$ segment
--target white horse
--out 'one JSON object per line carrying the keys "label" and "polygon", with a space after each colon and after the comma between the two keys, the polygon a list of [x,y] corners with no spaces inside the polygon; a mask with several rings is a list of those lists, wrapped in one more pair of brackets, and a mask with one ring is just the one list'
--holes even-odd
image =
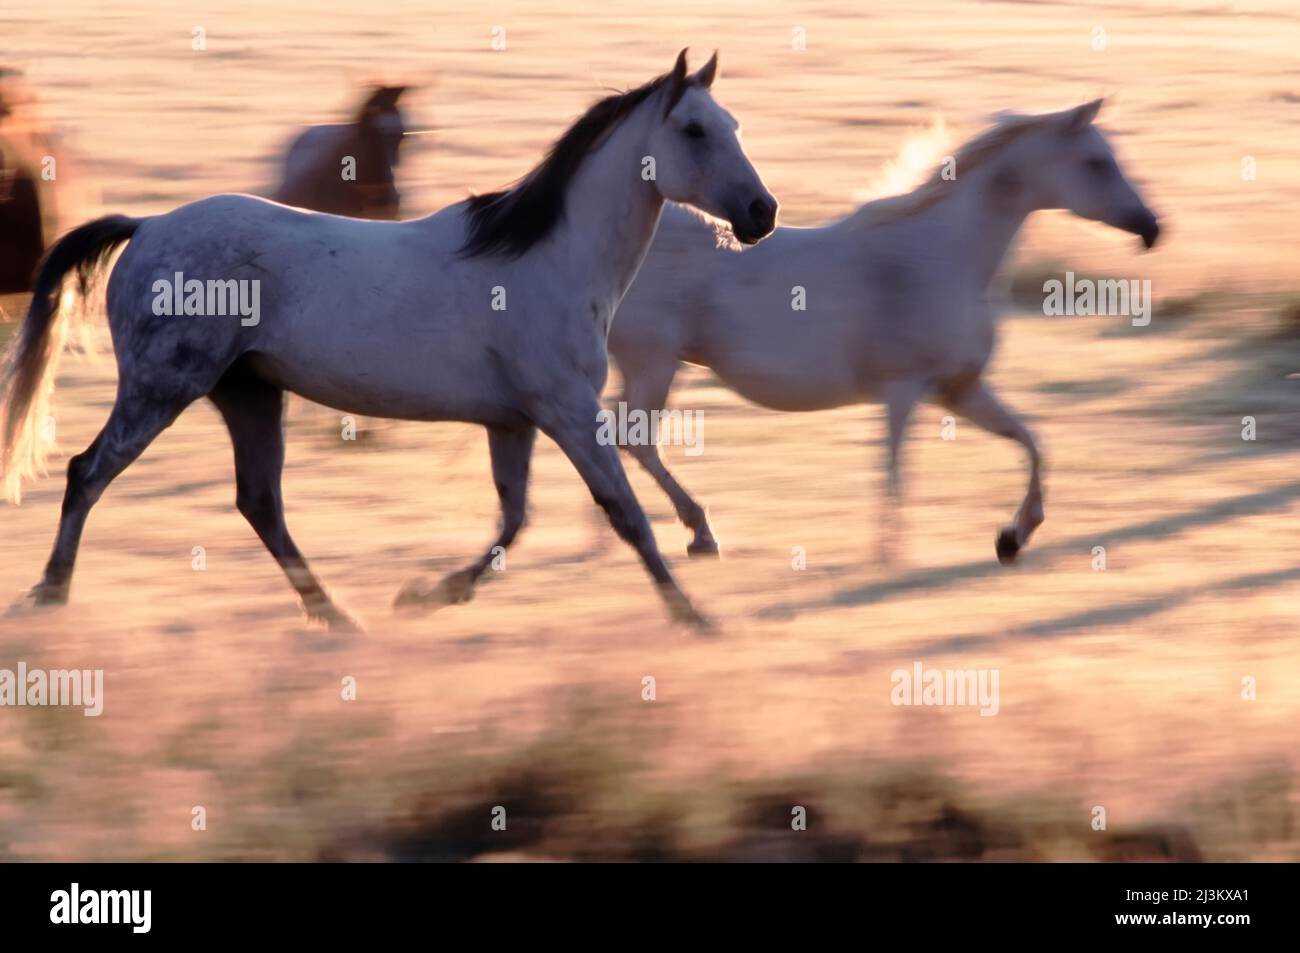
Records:
{"label": "white horse", "polygon": [[433,587],[417,581],[398,594],[399,604],[426,605],[468,600],[497,547],[509,546],[523,523],[530,458],[539,428],[566,452],[620,536],[636,548],[676,620],[705,625],[670,574],[624,473],[617,449],[598,442],[599,396],[607,376],[607,329],[653,238],[665,200],[687,203],[729,220],[741,239],[756,242],[775,228],[776,204],[739,146],[736,121],[710,97],[717,57],[688,77],[684,50],[671,72],[637,89],[600,100],[557,141],[543,162],[510,189],[464,201],[423,219],[393,224],[314,214],[248,196],[222,194],[153,218],[106,217],[72,231],[51,250],[40,272],[32,306],[0,381],[4,427],[0,466],[10,491],[40,463],[32,423],[42,415],[61,336],[58,308],[61,280],[74,269],[82,276],[128,241],[108,280],[107,307],[119,372],[118,394],[107,424],[87,450],[71,460],[58,535],[42,581],[31,593],[35,604],[65,603],[84,521],[102,492],[190,403],[207,395],[222,413],[234,443],[238,507],[289,576],[309,615],[346,630],[354,625],[323,591],[287,533],[280,483],[284,450],[281,411],[285,390],[346,412],[426,421],[455,420],[484,424],[503,515],[499,537],[481,559]]}
{"label": "white horse", "polygon": [[[888,418],[887,487],[892,514],[898,505],[898,452],[909,416],[917,402],[930,399],[988,431],[1015,440],[1029,452],[1030,476],[1027,493],[1011,525],[997,536],[999,560],[1010,563],[1044,517],[1039,452],[1028,430],[981,379],[994,347],[995,317],[989,286],[1025,219],[1037,209],[1061,209],[1138,234],[1149,249],[1158,237],[1158,222],[1120,170],[1108,143],[1094,123],[1100,100],[1058,114],[1007,117],[956,152],[954,177],[942,168],[912,193],[870,202],[836,224],[820,228],[780,228],[757,248],[740,252],[701,218],[683,209],[668,208],[652,249],[610,335],[609,348],[624,377],[627,414],[662,410],[680,361],[706,366],[738,394],[760,405],[785,411],[810,411],[863,402],[883,402]],[[680,519],[694,534],[688,553],[715,556],[719,550],[705,511],[668,472],[654,442],[625,446],[668,494]],[[801,295],[806,311],[791,307]]]}

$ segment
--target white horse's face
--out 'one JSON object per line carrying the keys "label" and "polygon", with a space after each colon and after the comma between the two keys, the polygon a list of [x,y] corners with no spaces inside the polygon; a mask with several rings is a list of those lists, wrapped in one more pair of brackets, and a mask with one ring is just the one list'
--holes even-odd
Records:
{"label": "white horse's face", "polygon": [[1108,142],[1093,122],[1103,101],[1098,100],[1066,113],[1060,125],[1044,132],[1042,161],[1034,163],[1049,199],[1050,207],[1067,209],[1083,218],[1100,222],[1140,236],[1147,249],[1155,244],[1160,231],[1158,220],[1123,173]]}
{"label": "white horse's face", "polygon": [[738,241],[752,245],[771,233],[776,224],[777,201],[767,189],[740,146],[737,121],[712,98],[709,88],[716,72],[716,57],[691,79],[678,102],[651,134],[650,149],[655,161],[655,186],[665,199],[693,206],[729,222]]}

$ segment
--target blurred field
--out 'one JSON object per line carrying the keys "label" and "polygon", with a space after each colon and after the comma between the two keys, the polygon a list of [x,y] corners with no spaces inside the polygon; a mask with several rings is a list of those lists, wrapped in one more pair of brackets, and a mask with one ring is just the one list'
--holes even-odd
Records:
{"label": "blurred field", "polygon": [[[899,565],[877,566],[882,421],[876,407],[786,416],[746,406],[696,369],[679,376],[675,402],[706,413],[705,454],[668,453],[676,474],[710,508],[726,559],[692,563],[666,500],[638,470],[632,480],[686,589],[723,627],[709,640],[670,627],[631,551],[600,529],[573,468],[545,441],[535,462],[530,528],[474,602],[423,618],[394,617],[389,603],[409,576],[456,569],[490,541],[497,510],[481,431],[366,420],[361,441],[341,441],[338,415],[299,403],[291,410],[285,484],[291,530],[323,579],[369,631],[349,644],[303,623],[279,571],[235,510],[229,443],[215,410],[197,404],[110,488],[91,518],[67,609],[0,618],[0,664],[106,669],[106,712],[0,708],[0,858],[734,858],[1299,859],[1299,527],[1300,324],[1296,302],[1294,184],[1300,177],[1300,91],[1293,63],[1299,24],[1288,3],[975,4],[924,0],[903,10],[846,3],[684,4],[498,4],[281,5],[276,15],[248,2],[201,14],[176,4],[19,3],[0,10],[1,60],[22,64],[101,185],[107,209],[149,214],[213,191],[253,188],[271,179],[271,158],[298,124],[342,117],[360,80],[422,78],[411,124],[438,127],[407,152],[401,186],[414,214],[518,176],[602,85],[630,86],[667,67],[679,46],[723,48],[719,98],[744,121],[747,148],[793,224],[812,224],[849,210],[911,130],[941,114],[960,140],[997,108],[1053,109],[1105,91],[1121,94],[1102,121],[1167,227],[1167,244],[1138,257],[1133,240],[1053,213],[1030,225],[1015,266],[1028,273],[1044,264],[1152,281],[1157,303],[1149,329],[1114,318],[1008,317],[990,379],[1039,434],[1047,458],[1047,520],[1015,569],[996,564],[992,539],[1019,502],[1025,474],[1017,450],[964,424],[944,442],[937,409],[918,412],[907,449],[905,539]],[[37,580],[55,529],[63,483],[57,472],[0,512],[0,593],[15,597]],[[1001,713],[891,706],[889,673],[919,660],[928,666],[1001,670]],[[55,402],[60,447],[79,452],[106,418],[113,391],[112,360],[65,359]],[[809,837],[789,832],[791,804],[809,806]],[[491,840],[489,809],[508,808],[511,832]],[[508,27],[508,52],[487,50],[495,24]],[[1111,831],[1090,831],[1092,806],[1106,806]],[[190,51],[192,25],[207,27],[208,52]],[[190,830],[192,806],[208,808],[208,831]],[[339,700],[342,677],[358,679],[357,701]],[[1259,179],[1241,181],[1244,155],[1257,157]],[[807,28],[808,50],[790,50],[792,27]],[[1241,440],[1242,416],[1257,418],[1258,440]],[[1105,54],[1088,50],[1097,25],[1110,39]],[[645,675],[657,678],[657,701],[640,700]],[[1091,571],[1096,545],[1107,547],[1108,570]],[[1258,680],[1258,701],[1241,700],[1244,677]],[[807,550],[808,570],[791,571],[794,546]],[[207,570],[191,570],[192,547],[206,548]]]}

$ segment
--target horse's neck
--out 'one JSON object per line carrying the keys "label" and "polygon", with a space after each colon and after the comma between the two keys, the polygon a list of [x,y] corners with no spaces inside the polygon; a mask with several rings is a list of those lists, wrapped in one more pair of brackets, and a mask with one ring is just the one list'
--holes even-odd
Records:
{"label": "horse's neck", "polygon": [[966,250],[968,267],[959,271],[975,293],[984,294],[1012,247],[1027,217],[1038,208],[1030,191],[1023,189],[1007,192],[1001,181],[997,167],[986,166],[971,173],[944,199],[919,214],[926,228],[940,234],[956,248]]}
{"label": "horse's neck", "polygon": [[633,281],[655,235],[664,202],[653,182],[642,179],[642,158],[647,152],[647,123],[654,114],[658,97],[650,98],[612,130],[605,142],[586,158],[568,186],[565,215],[558,243],[563,261],[586,279],[593,297],[617,305]]}

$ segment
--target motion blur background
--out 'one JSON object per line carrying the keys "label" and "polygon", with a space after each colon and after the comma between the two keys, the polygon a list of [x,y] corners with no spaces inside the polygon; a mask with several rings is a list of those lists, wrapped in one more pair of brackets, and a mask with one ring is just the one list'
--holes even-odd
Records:
{"label": "motion blur background", "polygon": [[[0,618],[0,667],[104,668],[106,710],[0,709],[0,859],[625,857],[1297,859],[1300,545],[1300,303],[1299,290],[1300,20],[1292,2],[975,3],[964,0],[531,3],[8,1],[0,11],[0,63],[21,67],[106,210],[149,215],[214,192],[266,189],[284,146],[302,124],[346,120],[370,80],[418,85],[404,103],[409,127],[435,130],[406,142],[399,180],[408,217],[517,178],[593,97],[666,71],[679,47],[722,52],[717,97],[743,122],[745,147],[793,225],[823,224],[916,171],[910,143],[949,152],[999,110],[1048,111],[1109,94],[1100,122],[1166,230],[1155,252],[1139,255],[1136,239],[1053,212],[1033,219],[1009,268],[1014,296],[990,379],[1038,433],[1047,456],[1047,520],[1015,569],[997,566],[992,539],[1022,495],[1024,463],[1014,446],[959,423],[957,441],[941,440],[940,410],[919,410],[906,453],[905,539],[898,564],[877,564],[882,423],[877,407],[788,416],[749,407],[695,368],[679,376],[674,405],[706,413],[704,455],[666,449],[677,475],[710,509],[726,558],[692,563],[667,501],[639,470],[632,480],[686,589],[724,628],[707,641],[670,627],[633,553],[597,523],[581,481],[548,441],[535,459],[530,529],[474,603],[418,619],[393,616],[389,603],[407,577],[456,569],[489,541],[497,516],[484,439],[474,427],[364,421],[358,441],[342,441],[339,414],[294,403],[285,484],[290,529],[322,579],[369,630],[350,644],[305,625],[277,568],[235,509],[229,442],[214,410],[197,404],[110,488],[90,519],[68,608]],[[14,597],[36,581],[51,543],[63,487],[61,462],[15,506],[0,506],[0,592]],[[1152,281],[1153,323],[1136,329],[1124,318],[1043,318],[1041,282],[1065,271]],[[913,665],[1000,670],[1001,712],[892,706],[890,672]],[[59,447],[77,453],[100,428],[113,398],[112,359],[65,358],[55,399]],[[809,831],[790,833],[791,806],[809,808]],[[489,830],[491,806],[507,807],[508,831]],[[357,700],[339,698],[344,677],[357,678]],[[193,807],[207,809],[207,831],[192,830]],[[1257,440],[1242,440],[1243,416],[1256,418]],[[1107,569],[1093,571],[1093,547],[1106,547]],[[1094,807],[1106,808],[1107,831],[1093,831]]]}

